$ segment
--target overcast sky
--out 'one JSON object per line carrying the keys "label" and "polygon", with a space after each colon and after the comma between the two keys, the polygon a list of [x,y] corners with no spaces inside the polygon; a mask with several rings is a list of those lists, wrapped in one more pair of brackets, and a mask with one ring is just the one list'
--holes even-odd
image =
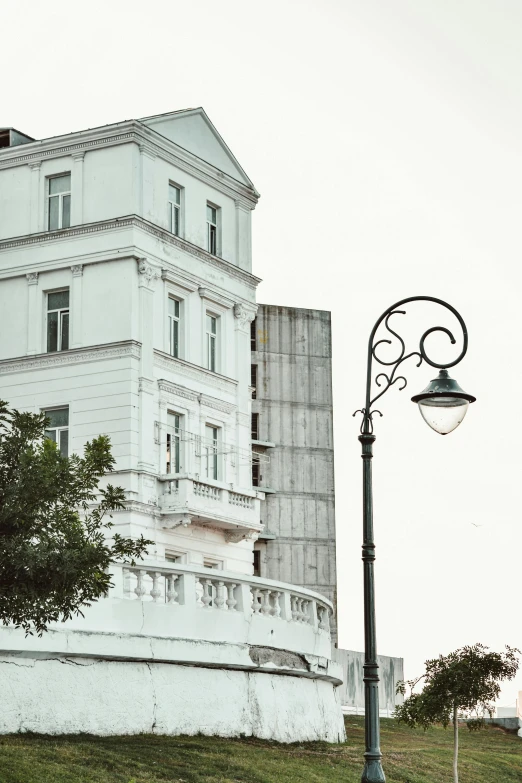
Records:
{"label": "overcast sky", "polygon": [[[332,310],[334,333],[334,371],[340,631],[341,647],[363,649],[359,424],[350,414],[364,402],[366,340],[375,320],[391,303],[411,295],[429,295],[446,299],[462,313],[470,334],[469,354],[453,374],[478,399],[459,430],[444,438],[429,430],[409,398],[435,376],[431,368],[408,366],[408,390],[390,390],[379,406],[386,416],[377,422],[374,467],[378,646],[381,653],[405,657],[407,677],[421,673],[423,660],[479,640],[498,650],[508,643],[522,648],[521,600],[522,550],[521,515],[520,294],[522,154],[522,6],[518,0],[224,0],[72,3],[58,0],[48,3],[3,4],[0,20],[0,122],[39,138],[188,107],[203,106],[262,195],[254,220],[254,272],[264,279],[257,298],[262,302]],[[426,320],[396,315],[408,329],[452,323],[417,305]],[[522,680],[504,687],[500,704],[512,704]],[[437,360],[446,361],[447,344],[434,340]]]}

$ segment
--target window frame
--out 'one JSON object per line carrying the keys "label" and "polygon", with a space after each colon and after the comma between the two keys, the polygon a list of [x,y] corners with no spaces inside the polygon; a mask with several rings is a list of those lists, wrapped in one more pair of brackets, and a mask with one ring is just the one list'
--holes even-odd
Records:
{"label": "window frame", "polygon": [[[185,452],[183,446],[183,431],[184,415],[176,411],[168,411],[167,415],[165,463],[165,475],[179,476],[183,471],[183,461],[185,456]],[[174,427],[170,427],[169,420],[170,415],[174,417]],[[174,453],[174,466],[172,457]],[[173,470],[173,467],[178,469]]]}
{"label": "window frame", "polygon": [[260,441],[259,434],[259,426],[260,416],[258,412],[251,412],[251,441]]}
{"label": "window frame", "polygon": [[251,381],[250,385],[252,390],[251,393],[251,399],[253,400],[257,399],[258,375],[258,363],[251,363]]}
{"label": "window frame", "polygon": [[[69,285],[61,288],[50,290],[45,292],[46,301],[45,318],[45,339],[46,353],[57,353],[66,350],[70,350],[71,324],[70,314],[71,310],[70,305],[71,294]],[[58,313],[58,321],[57,346],[56,350],[49,350],[49,313]],[[49,309],[49,296],[54,294],[67,292],[69,296],[69,303],[67,307],[62,307]],[[66,314],[68,318],[67,325],[67,347],[63,348],[63,319]]]}
{"label": "window frame", "polygon": [[[175,236],[183,237],[183,223],[182,223],[184,211],[183,207],[184,197],[184,187],[169,179],[168,186],[168,193],[167,224],[169,232]],[[179,202],[177,203],[172,201],[170,197],[170,187],[177,189],[179,193]],[[177,211],[178,215],[178,228],[177,232],[173,230],[174,224],[174,211]]]}
{"label": "window frame", "polygon": [[[222,438],[222,428],[211,422],[206,422],[204,431],[205,433],[202,451],[202,458],[203,462],[202,469],[202,473],[207,480],[214,481],[220,481],[221,467],[219,457],[219,445]],[[217,434],[210,439],[208,435],[208,430],[212,430]],[[212,475],[210,475],[209,466],[209,458],[212,459]],[[213,446],[208,442],[211,440],[213,441]]]}
{"label": "window frame", "polygon": [[[220,360],[219,351],[221,342],[219,338],[221,316],[212,310],[205,309],[205,368],[214,373],[219,373]],[[215,332],[209,331],[208,324],[208,318],[215,320]]]}
{"label": "window frame", "polygon": [[[50,438],[44,435],[45,438],[52,440],[57,445],[61,455],[67,458],[69,457],[69,446],[70,416],[70,405],[56,405],[48,407],[42,408],[39,411],[48,417],[48,413],[56,411],[67,411],[67,424],[60,426],[53,426],[46,428],[45,433],[49,432],[52,430],[56,432],[56,439]],[[65,430],[67,433],[67,454],[62,454],[62,434]]]}
{"label": "window frame", "polygon": [[[46,223],[48,231],[53,231],[60,230],[64,228],[70,228],[71,224],[72,192],[72,171],[62,171],[64,172],[54,173],[46,177],[47,187],[46,201],[47,207],[47,218]],[[51,181],[65,176],[69,176],[69,190],[60,192],[55,194],[51,194]],[[58,225],[55,227],[51,227],[51,199],[58,199]],[[69,197],[69,220],[67,225],[63,225],[63,203],[64,197]]]}
{"label": "window frame", "polygon": [[[212,202],[208,201],[206,203],[206,220],[207,230],[206,235],[207,239],[206,244],[206,249],[209,254],[216,256],[221,256],[221,208]],[[215,210],[215,222],[209,219],[209,210]]]}
{"label": "window frame", "polygon": [[[170,356],[174,358],[181,358],[182,338],[183,308],[183,299],[168,291],[167,300],[167,318],[168,340],[168,351]],[[170,312],[170,302],[172,301],[178,304],[178,316],[175,315],[175,307],[173,316]],[[174,338],[173,336],[175,324],[177,324],[177,353],[173,351]]]}

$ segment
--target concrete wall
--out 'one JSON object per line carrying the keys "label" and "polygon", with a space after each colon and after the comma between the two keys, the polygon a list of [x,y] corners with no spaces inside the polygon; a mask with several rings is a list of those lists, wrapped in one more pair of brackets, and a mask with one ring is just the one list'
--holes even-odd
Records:
{"label": "concrete wall", "polygon": [[[340,697],[344,712],[359,714],[364,713],[365,704],[363,675],[364,653],[340,649],[333,649],[332,659],[342,666],[343,674],[343,684],[340,688]],[[379,708],[382,716],[391,716],[397,704],[402,703],[403,697],[395,694],[395,688],[397,681],[404,679],[404,664],[403,659],[386,656],[378,656],[379,672],[380,681],[379,686]]]}
{"label": "concrete wall", "polygon": [[256,320],[256,349],[252,354],[252,363],[257,365],[256,399],[252,403],[252,411],[259,414],[260,441],[275,442],[275,448],[266,449],[271,463],[261,466],[261,485],[275,490],[275,494],[267,494],[260,517],[275,539],[257,545],[262,551],[266,576],[301,585],[327,596],[335,605],[336,590],[333,436],[331,320],[328,312],[259,304]]}
{"label": "concrete wall", "polygon": [[62,657],[42,659],[3,655],[0,659],[0,685],[3,695],[3,707],[0,717],[0,734],[29,731],[49,734],[90,733],[100,735],[114,735],[143,733],[236,736],[243,735],[288,742],[321,740],[338,743],[344,739],[344,729],[335,686],[328,682],[273,674],[166,664],[149,661],[130,662]]}

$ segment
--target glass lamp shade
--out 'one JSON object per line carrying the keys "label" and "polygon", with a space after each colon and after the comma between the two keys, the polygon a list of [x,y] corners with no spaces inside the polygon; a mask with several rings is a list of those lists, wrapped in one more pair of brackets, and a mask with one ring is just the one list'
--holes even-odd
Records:
{"label": "glass lamp shade", "polygon": [[474,402],[476,398],[464,392],[455,380],[450,378],[447,370],[441,369],[438,378],[431,381],[421,393],[412,397],[412,401],[417,402],[422,416],[426,422],[432,429],[440,434],[445,435],[457,428],[466,415],[470,403]]}

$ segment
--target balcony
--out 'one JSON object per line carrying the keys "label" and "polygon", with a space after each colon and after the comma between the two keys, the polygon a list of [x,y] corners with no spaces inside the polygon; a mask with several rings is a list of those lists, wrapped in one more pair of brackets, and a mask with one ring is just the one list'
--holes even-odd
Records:
{"label": "balcony", "polygon": [[163,528],[172,529],[180,525],[189,526],[193,521],[203,525],[210,524],[224,529],[232,542],[234,536],[238,541],[260,531],[262,527],[259,522],[260,516],[260,502],[264,496],[261,491],[247,490],[236,491],[228,484],[208,480],[202,481],[194,477],[184,476],[174,479],[172,474],[165,474],[159,477],[163,490],[158,500],[163,520]]}

